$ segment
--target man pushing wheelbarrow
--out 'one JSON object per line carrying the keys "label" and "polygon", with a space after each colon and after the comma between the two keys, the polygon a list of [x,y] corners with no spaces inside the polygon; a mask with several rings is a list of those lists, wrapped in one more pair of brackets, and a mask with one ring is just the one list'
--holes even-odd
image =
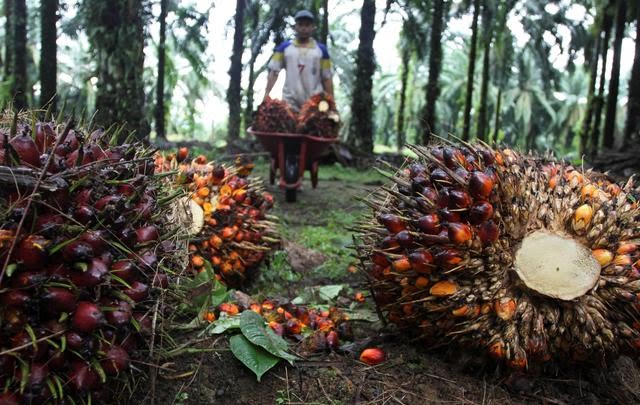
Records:
{"label": "man pushing wheelbarrow", "polygon": [[[326,45],[318,43],[313,37],[315,26],[315,16],[307,10],[301,10],[294,15],[296,38],[282,43],[277,46],[268,66],[269,71],[263,102],[259,108],[254,126],[248,131],[256,136],[271,155],[270,182],[275,183],[276,172],[280,174],[279,186],[285,190],[286,200],[293,203],[296,199],[296,192],[300,187],[305,168],[310,170],[313,188],[317,186],[318,159],[331,143],[336,142],[339,120],[333,99],[332,65]],[[286,73],[283,95],[284,103],[268,98],[283,67]]]}

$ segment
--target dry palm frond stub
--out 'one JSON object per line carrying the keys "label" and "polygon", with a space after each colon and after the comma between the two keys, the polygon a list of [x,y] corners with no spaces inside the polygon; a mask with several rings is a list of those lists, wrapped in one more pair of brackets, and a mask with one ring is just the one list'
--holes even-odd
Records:
{"label": "dry palm frond stub", "polygon": [[[66,124],[18,118],[8,127],[0,124],[0,168],[5,175],[0,182],[0,355],[0,404],[101,402],[110,381],[128,376],[130,358],[140,358],[153,330],[152,319],[161,288],[167,287],[174,257],[187,254],[187,245],[176,240],[179,229],[166,221],[163,211],[174,195],[153,172],[152,152],[137,143],[113,146],[109,143],[115,134],[99,130],[89,133]],[[7,174],[20,171],[24,180],[19,184],[11,181]],[[41,184],[53,185],[46,190]]]}
{"label": "dry palm frond stub", "polygon": [[551,159],[523,155],[507,148],[491,149],[487,145],[412,147],[418,157],[394,174],[388,174],[394,183],[382,188],[368,201],[374,212],[359,225],[357,249],[379,307],[388,320],[404,330],[415,332],[429,344],[451,344],[480,350],[516,370],[552,361],[560,363],[581,362],[600,363],[621,353],[637,354],[640,349],[640,272],[638,188],[631,179],[622,187],[610,182],[602,174],[582,171]]}

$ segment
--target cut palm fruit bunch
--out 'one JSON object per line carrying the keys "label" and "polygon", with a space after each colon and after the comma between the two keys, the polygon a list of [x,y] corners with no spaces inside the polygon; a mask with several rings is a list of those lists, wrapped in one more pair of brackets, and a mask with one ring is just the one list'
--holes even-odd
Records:
{"label": "cut palm fruit bunch", "polygon": [[318,94],[313,96],[304,103],[297,118],[297,123],[296,132],[298,133],[324,137],[338,137],[340,126],[340,119],[336,109],[335,103],[332,97],[322,94]]}
{"label": "cut palm fruit bunch", "polygon": [[296,115],[288,104],[284,101],[276,99],[268,98],[258,107],[252,127],[255,131],[267,132],[294,133],[296,128]]}
{"label": "cut palm fruit bunch", "polygon": [[272,299],[266,299],[261,302],[251,300],[244,303],[234,302],[227,302],[218,306],[215,312],[207,312],[202,318],[211,322],[222,317],[229,317],[234,316],[246,310],[251,310],[258,313],[265,319],[265,323],[279,336],[289,339],[297,343],[300,354],[306,355],[331,350],[337,350],[341,342],[354,340],[348,316],[336,307],[329,307],[326,311],[302,305],[297,305],[290,303],[280,303]]}
{"label": "cut palm fruit bunch", "polygon": [[89,133],[68,123],[42,122],[15,115],[13,122],[0,120],[1,155],[0,160],[0,377],[0,404],[99,402],[110,380],[128,375],[131,359],[141,358],[152,330],[152,317],[161,318],[161,309],[153,313],[161,289],[168,285],[168,275],[165,271],[179,257],[187,258],[187,246],[174,241],[178,227],[166,222],[164,211],[176,192],[163,186],[160,176],[154,175],[152,153],[141,144],[131,143],[115,146],[109,144],[121,131],[96,131]]}
{"label": "cut palm fruit bunch", "polygon": [[182,148],[176,154],[156,155],[156,170],[163,171],[176,170],[180,173],[175,177],[175,185],[188,191],[194,225],[189,250],[191,255],[190,266],[194,273],[204,271],[205,261],[210,263],[220,281],[229,286],[237,287],[250,280],[260,264],[277,241],[274,224],[267,219],[267,212],[273,205],[273,197],[263,189],[259,181],[248,176],[253,168],[253,163],[242,158],[238,158],[232,167],[207,161],[204,156],[199,156],[192,160],[188,161],[188,150]]}
{"label": "cut palm fruit bunch", "polygon": [[412,146],[417,158],[395,173],[386,173],[393,183],[383,187],[368,201],[374,212],[359,225],[357,250],[371,285],[377,304],[388,320],[404,330],[417,334],[429,345],[451,344],[466,349],[477,349],[515,369],[539,366],[549,361],[568,364],[575,362],[598,364],[621,353],[637,355],[640,348],[640,270],[638,188],[631,180],[621,187],[609,181],[603,174],[582,171],[553,159],[524,155],[507,148],[492,149],[484,145]]}

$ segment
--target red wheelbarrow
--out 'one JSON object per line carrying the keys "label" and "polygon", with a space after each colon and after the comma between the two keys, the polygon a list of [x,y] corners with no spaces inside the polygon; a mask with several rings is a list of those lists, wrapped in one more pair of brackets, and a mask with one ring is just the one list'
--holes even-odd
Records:
{"label": "red wheelbarrow", "polygon": [[309,135],[290,133],[276,133],[256,131],[249,127],[248,133],[255,136],[271,155],[270,174],[270,184],[274,185],[277,173],[279,173],[279,187],[285,190],[285,197],[287,202],[296,202],[296,192],[300,188],[306,168],[310,171],[312,187],[316,189],[318,177],[319,158],[331,144],[337,142],[337,138],[328,138]]}

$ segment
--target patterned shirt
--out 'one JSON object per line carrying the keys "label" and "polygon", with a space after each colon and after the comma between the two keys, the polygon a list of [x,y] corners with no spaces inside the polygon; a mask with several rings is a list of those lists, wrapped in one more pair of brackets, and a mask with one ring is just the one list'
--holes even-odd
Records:
{"label": "patterned shirt", "polygon": [[268,65],[269,70],[280,71],[283,67],[286,71],[286,77],[283,92],[283,99],[297,111],[308,98],[323,91],[322,81],[332,77],[332,66],[330,57],[326,46],[311,39],[303,45],[296,40],[286,41],[277,46]]}

